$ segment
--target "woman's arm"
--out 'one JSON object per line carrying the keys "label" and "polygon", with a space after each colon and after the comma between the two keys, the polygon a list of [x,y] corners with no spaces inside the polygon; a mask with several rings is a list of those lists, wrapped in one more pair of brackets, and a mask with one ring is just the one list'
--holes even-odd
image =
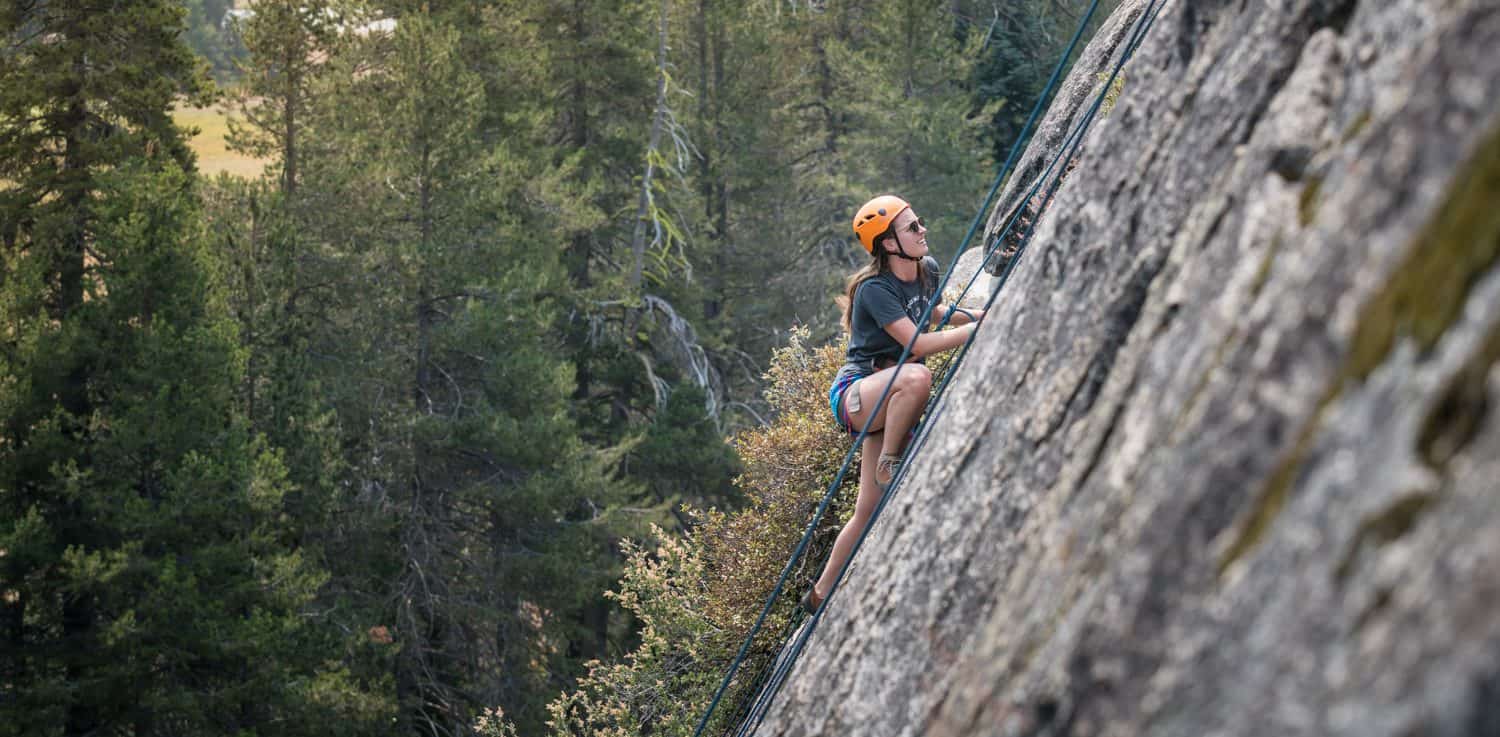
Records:
{"label": "woman's arm", "polygon": [[942,319],[947,318],[949,325],[958,326],[978,322],[984,316],[984,310],[980,309],[956,308],[945,305],[940,305],[932,311],[932,324],[936,326]]}
{"label": "woman's arm", "polygon": [[[945,351],[962,345],[977,327],[977,323],[971,323],[955,329],[921,334],[916,340],[911,352],[912,357],[924,357]],[[915,323],[909,318],[903,318],[884,326],[884,330],[894,339],[903,346],[909,343],[916,332]]]}

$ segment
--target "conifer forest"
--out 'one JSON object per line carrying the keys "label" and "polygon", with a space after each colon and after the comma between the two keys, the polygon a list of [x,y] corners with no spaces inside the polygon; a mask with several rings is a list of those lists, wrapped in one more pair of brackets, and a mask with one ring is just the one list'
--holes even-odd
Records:
{"label": "conifer forest", "polygon": [[[0,97],[0,735],[405,735],[687,735],[849,444],[828,417],[827,383],[843,359],[836,295],[866,257],[849,232],[854,208],[877,193],[905,196],[928,222],[935,257],[948,264],[1087,3],[1077,0],[142,0],[3,0]],[[208,146],[245,164],[236,172],[209,169]],[[192,110],[218,111],[219,128],[184,117]]]}

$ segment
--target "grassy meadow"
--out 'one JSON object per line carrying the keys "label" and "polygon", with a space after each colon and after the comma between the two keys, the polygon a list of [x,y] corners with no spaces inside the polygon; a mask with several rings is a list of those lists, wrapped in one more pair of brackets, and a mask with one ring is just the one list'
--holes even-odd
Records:
{"label": "grassy meadow", "polygon": [[254,178],[261,175],[265,162],[251,157],[228,150],[225,139],[228,132],[228,113],[220,104],[207,107],[179,107],[173,111],[174,120],[181,126],[198,129],[198,133],[192,138],[190,144],[197,156],[197,167],[203,175],[213,177],[222,172],[245,178]]}

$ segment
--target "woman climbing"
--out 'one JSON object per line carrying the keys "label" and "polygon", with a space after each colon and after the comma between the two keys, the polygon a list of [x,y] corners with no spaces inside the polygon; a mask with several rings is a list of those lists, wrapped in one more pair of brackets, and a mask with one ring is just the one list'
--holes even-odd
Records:
{"label": "woman climbing", "polygon": [[[925,225],[904,199],[886,194],[868,201],[854,216],[853,230],[872,260],[848,279],[845,295],[839,300],[849,341],[846,363],[837,374],[830,391],[830,406],[838,423],[856,437],[869,420],[869,431],[863,443],[858,496],[854,515],[838,535],[826,567],[801,600],[801,606],[811,613],[822,603],[882,496],[898,472],[903,451],[929,397],[933,375],[921,362],[925,357],[963,345],[984,313],[935,305],[929,321],[934,324],[953,313],[948,322],[962,328],[918,335],[905,365],[895,366],[905,347],[918,332],[917,324],[931,301],[942,301],[936,292],[936,262],[928,257]],[[879,401],[888,385],[892,385],[883,403]]]}

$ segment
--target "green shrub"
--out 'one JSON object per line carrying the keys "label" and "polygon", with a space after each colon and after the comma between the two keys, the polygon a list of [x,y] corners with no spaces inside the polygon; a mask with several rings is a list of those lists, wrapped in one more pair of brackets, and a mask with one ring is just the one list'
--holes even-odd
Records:
{"label": "green shrub", "polygon": [[627,541],[625,546],[628,558],[619,591],[607,593],[640,622],[640,645],[617,663],[589,662],[576,690],[564,693],[548,705],[552,734],[611,737],[690,734],[718,679],[713,666],[725,661],[723,633],[717,632],[702,611],[704,577],[702,556],[689,539],[677,537],[654,527],[656,547],[653,551]]}
{"label": "green shrub", "polygon": [[[548,706],[552,735],[615,737],[690,735],[784,569],[822,497],[838,472],[852,440],[833,423],[827,403],[828,389],[845,356],[843,345],[810,347],[805,330],[794,332],[788,345],[773,355],[764,394],[776,417],[770,425],[743,432],[733,440],[743,471],[733,482],[745,499],[745,507],[734,511],[687,509],[695,523],[688,537],[679,537],[653,526],[652,546],[626,542],[627,561],[618,591],[606,594],[635,616],[640,625],[640,645],[618,662],[591,661],[574,691],[563,693]],[[709,734],[728,732],[742,701],[753,694],[756,674],[771,661],[803,590],[820,569],[837,534],[853,510],[859,462],[858,457],[841,483],[830,513],[820,520],[809,550],[798,563],[711,723]],[[489,715],[480,731],[488,737],[508,737],[503,717]],[[947,358],[928,362],[938,376],[947,367]]]}
{"label": "green shrub", "polygon": [[[705,614],[738,645],[753,624],[802,535],[813,512],[840,468],[852,440],[835,425],[828,408],[828,389],[845,357],[843,345],[808,348],[805,332],[794,332],[788,345],[773,355],[765,395],[775,417],[771,425],[742,432],[734,441],[744,472],[734,480],[748,504],[732,514],[713,510],[694,512],[700,523],[692,537],[705,558],[705,572],[710,583],[705,590]],[[785,598],[795,602],[807,580],[817,573],[842,523],[835,513],[821,519],[814,543],[793,572]],[[856,466],[843,480],[834,507],[852,511],[858,475]],[[785,626],[790,607],[779,607],[768,619],[763,631],[778,632]]]}

